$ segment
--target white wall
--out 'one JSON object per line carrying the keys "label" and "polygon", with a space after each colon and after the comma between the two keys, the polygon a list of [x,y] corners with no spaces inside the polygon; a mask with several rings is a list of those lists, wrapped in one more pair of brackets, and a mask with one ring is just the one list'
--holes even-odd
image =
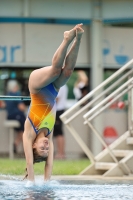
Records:
{"label": "white wall", "polygon": [[[16,24],[12,23],[6,24],[2,23],[0,26],[0,65],[8,63],[21,65],[23,62],[27,66],[32,65],[32,64],[37,66],[51,65],[52,56],[62,41],[63,39],[63,35],[64,31],[74,27],[71,25],[67,25],[35,24]],[[103,61],[104,67],[110,67],[116,66],[118,67],[123,65],[132,59],[133,39],[133,28],[123,28],[106,26],[102,28],[102,40],[103,47],[101,50],[103,54]],[[90,27],[84,26],[85,33],[84,33],[81,44],[78,57],[76,66],[85,67],[83,66],[89,67],[91,62],[90,57],[90,51],[91,53],[90,44]]]}
{"label": "white wall", "polygon": [[103,62],[104,66],[109,65],[123,65],[133,58],[133,52],[132,54],[133,48],[133,28],[129,28],[111,27],[105,27],[103,30]]}
{"label": "white wall", "polygon": [[22,25],[20,24],[0,24],[0,62],[4,63],[9,62],[9,63],[14,62],[21,62],[23,61],[23,57],[22,40]]}
{"label": "white wall", "polygon": [[[64,32],[65,30],[69,30],[73,28],[73,26],[67,25],[46,25],[26,24],[25,27],[25,43],[26,59],[25,57],[26,62],[43,62],[51,64],[52,56],[53,58],[54,53],[61,43],[63,39]],[[80,64],[88,64],[89,60],[88,51],[87,47],[88,45],[86,41],[87,36],[88,32],[86,26],[85,29],[85,34],[82,40],[79,52],[77,63]]]}
{"label": "white wall", "polygon": [[[73,28],[73,26],[67,25],[62,25],[40,24],[26,24],[24,25],[20,24],[16,24],[12,23],[14,24],[0,24],[0,28],[1,32],[0,37],[0,62],[1,64],[10,63],[15,63],[19,64],[24,62],[27,66],[32,64],[33,63],[37,65],[39,64],[46,65],[51,65],[52,58],[54,54],[54,53],[61,43],[63,39],[64,31],[69,30]],[[89,61],[88,43],[89,37],[89,32],[87,27],[84,27],[85,31],[84,37],[83,38],[81,44],[77,61],[77,65],[88,65]]]}

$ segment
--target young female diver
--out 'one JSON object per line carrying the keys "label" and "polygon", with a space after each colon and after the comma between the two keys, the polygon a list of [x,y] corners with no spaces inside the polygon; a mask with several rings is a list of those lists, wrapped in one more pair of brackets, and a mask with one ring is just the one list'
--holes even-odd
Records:
{"label": "young female diver", "polygon": [[[61,44],[55,53],[52,60],[52,64],[53,65],[34,70],[31,74],[29,78],[29,88],[31,99],[31,103],[27,117],[25,123],[25,128],[23,136],[23,143],[26,160],[27,174],[28,180],[27,184],[34,183],[34,173],[33,164],[37,162],[46,161],[44,171],[44,180],[46,181],[50,179],[52,171],[53,159],[53,146],[52,137],[56,114],[55,100],[59,90],[68,80],[72,73],[74,69],[76,62],[81,40],[83,32],[82,24],[77,24],[72,30],[64,32],[64,38]],[[67,51],[68,47],[73,40],[73,43],[68,53]]]}

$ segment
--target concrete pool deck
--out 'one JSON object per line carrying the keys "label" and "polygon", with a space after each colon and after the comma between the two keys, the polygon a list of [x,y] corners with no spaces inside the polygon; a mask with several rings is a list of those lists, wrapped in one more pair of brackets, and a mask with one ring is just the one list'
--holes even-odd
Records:
{"label": "concrete pool deck", "polygon": [[[96,181],[94,180],[109,181],[133,181],[133,176],[128,176],[118,177],[114,176],[116,177],[106,177],[95,175],[96,176],[92,175],[94,176],[88,175],[53,175],[55,176],[51,176],[51,180],[70,180],[68,181],[74,180],[72,181],[76,180],[74,181],[79,180],[89,180],[87,181],[91,180],[89,181],[93,180]],[[25,177],[23,176],[4,175],[0,175],[0,180],[12,180],[19,179],[21,180]],[[35,179],[43,179],[43,175],[37,175],[36,174]]]}
{"label": "concrete pool deck", "polygon": [[132,176],[128,177],[127,176],[125,177],[108,177],[98,176],[94,175],[96,176],[92,175],[94,176],[86,175],[66,175],[62,176],[53,176],[53,179],[58,180],[133,180],[133,176],[131,177]]}

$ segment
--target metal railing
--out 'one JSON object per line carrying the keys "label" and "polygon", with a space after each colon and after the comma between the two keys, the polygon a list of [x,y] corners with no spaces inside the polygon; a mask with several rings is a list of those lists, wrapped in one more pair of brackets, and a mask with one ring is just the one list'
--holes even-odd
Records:
{"label": "metal railing", "polygon": [[[84,120],[84,124],[87,124],[96,135],[104,146],[106,148],[107,148],[110,154],[114,161],[114,162],[118,163],[118,162],[112,151],[109,147],[105,142],[101,135],[92,124],[91,122],[106,109],[111,105],[123,95],[129,92],[133,87],[133,78],[128,78],[128,77],[133,75],[133,69],[130,67],[133,66],[133,59],[130,61],[118,70],[112,75],[84,97],[64,113],[60,116],[61,119],[80,146],[84,152],[88,157],[93,164],[95,161],[94,155],[82,139],[74,128],[72,122],[81,114]],[[88,102],[85,106],[81,107],[81,109],[80,106],[86,102],[87,102],[88,100]],[[106,86],[111,83],[111,85],[105,89]],[[80,108],[78,111],[76,108]],[[87,112],[84,115],[83,112]],[[131,114],[130,112],[130,116],[131,118]],[[113,80],[113,85],[112,83]]]}
{"label": "metal railing", "polygon": [[0,95],[0,100],[4,100],[13,101],[11,100],[18,101],[30,101],[31,100],[30,96],[8,96],[4,95],[6,96]]}

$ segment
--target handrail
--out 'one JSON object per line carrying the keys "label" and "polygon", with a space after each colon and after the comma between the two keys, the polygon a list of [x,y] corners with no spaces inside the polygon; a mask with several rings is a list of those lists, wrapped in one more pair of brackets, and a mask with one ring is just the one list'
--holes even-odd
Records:
{"label": "handrail", "polygon": [[21,101],[30,101],[31,100],[30,96],[1,96],[0,94],[0,100],[9,100],[7,101],[11,100],[12,102],[12,100],[16,101],[20,100]]}
{"label": "handrail", "polygon": [[133,78],[130,79],[126,82],[120,87],[107,97],[94,107],[82,117],[86,118],[88,117],[94,112],[101,106],[113,97],[119,92],[127,86],[129,85],[129,82],[130,84],[133,80]]}
{"label": "handrail", "polygon": [[80,114],[87,109],[91,107],[91,105],[94,105],[92,104],[96,102],[103,96],[104,96],[111,90],[115,87],[122,81],[126,78],[131,74],[133,73],[133,69],[132,69],[125,74],[119,79],[111,85],[104,91],[96,96],[96,97],[83,107],[79,110],[76,112],[71,116],[67,119],[65,120],[64,121],[61,114],[61,117],[64,122],[64,124],[67,124]]}
{"label": "handrail", "polygon": [[98,86],[89,93],[74,105],[59,117],[62,119],[62,122],[64,117],[65,119],[65,116],[69,114],[75,109],[79,106],[83,104],[85,102],[91,97],[100,89],[106,85],[115,78],[119,75],[130,66],[133,64],[133,59],[132,59],[116,72],[109,77],[109,78],[104,81]]}
{"label": "handrail", "polygon": [[[133,85],[130,86],[126,89],[124,90],[118,95],[114,98],[108,103],[99,110],[101,111],[98,111],[94,114],[87,120],[91,121],[92,120],[100,114],[107,108],[111,105],[113,104],[111,103],[113,103],[123,95],[130,90],[131,90],[132,87],[133,89]],[[83,116],[85,119],[87,118]],[[85,122],[84,124],[86,124]]]}
{"label": "handrail", "polygon": [[[84,118],[84,124],[88,124],[89,128],[93,131],[100,141],[108,151],[115,163],[117,163],[122,170],[124,175],[124,171],[126,167],[127,166],[123,166],[124,170],[119,163],[119,162],[110,148],[106,143],[102,137],[102,136],[98,131],[93,125],[91,121],[100,114],[117,100],[123,95],[133,88],[133,78],[127,79],[133,72],[133,68],[125,72],[123,76],[119,78],[117,78],[118,76],[133,64],[133,59],[130,61],[118,70],[111,76],[103,82],[73,106],[61,115],[60,117],[63,122],[72,134],[79,144],[83,150],[85,154],[89,157],[92,163],[95,162],[95,159],[89,148],[87,150],[86,145],[79,136],[73,127],[72,123],[70,124],[71,121],[80,114],[84,111],[87,113],[81,116]],[[84,106],[82,107],[77,111],[78,110],[74,110],[91,98],[92,96],[93,98]],[[105,89],[103,88],[108,84],[113,80],[115,82]],[[96,92],[99,90],[103,91],[99,93]],[[75,111],[75,114],[71,114],[72,111]],[[125,80],[124,83],[122,81],[126,79],[126,83]],[[129,169],[128,171],[128,175],[130,173]],[[99,102],[96,104],[97,100]],[[116,81],[115,77],[116,78],[118,79]],[[113,89],[113,92],[110,91]],[[82,141],[82,145],[81,142],[81,140]]]}

